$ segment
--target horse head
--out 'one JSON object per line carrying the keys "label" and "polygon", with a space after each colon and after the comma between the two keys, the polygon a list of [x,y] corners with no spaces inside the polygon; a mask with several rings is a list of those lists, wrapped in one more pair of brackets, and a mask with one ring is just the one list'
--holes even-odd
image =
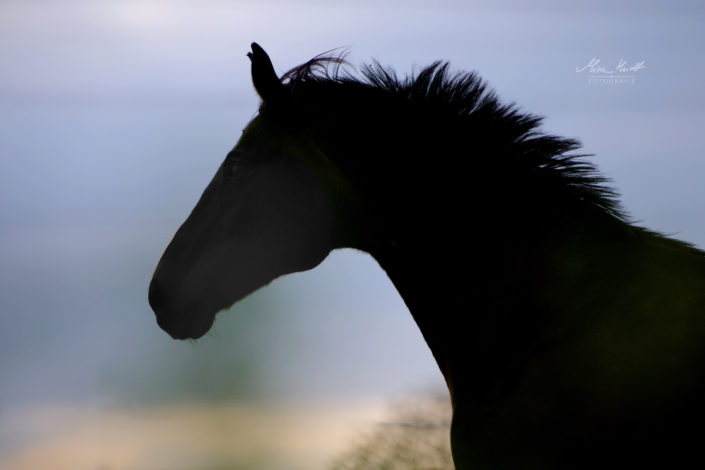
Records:
{"label": "horse head", "polygon": [[281,275],[310,269],[318,265],[336,245],[336,219],[328,193],[317,175],[326,171],[325,158],[310,139],[292,133],[266,119],[267,109],[276,109],[285,95],[284,86],[276,75],[268,56],[258,45],[253,43],[251,57],[253,83],[264,102],[257,117],[247,126],[238,142],[221,165],[190,215],[176,233],[163,254],[155,270],[149,289],[149,301],[160,326],[175,339],[198,338],[210,330],[216,314]]}

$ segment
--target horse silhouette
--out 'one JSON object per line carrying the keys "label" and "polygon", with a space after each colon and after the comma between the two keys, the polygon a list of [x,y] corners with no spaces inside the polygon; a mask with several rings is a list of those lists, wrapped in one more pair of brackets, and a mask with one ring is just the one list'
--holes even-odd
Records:
{"label": "horse silhouette", "polygon": [[376,63],[364,67],[359,77],[339,69],[345,60],[339,55],[320,55],[278,78],[266,51],[253,42],[250,56],[254,86],[262,99],[258,114],[250,123],[163,254],[149,287],[149,300],[160,326],[175,338],[198,338],[209,330],[217,313],[281,275],[315,268],[332,249],[349,247],[369,252],[390,277],[414,317],[448,384],[453,408],[451,439],[457,469],[675,468],[703,460],[705,404],[705,255],[693,247],[630,223],[614,193],[573,140],[549,135],[540,130],[541,118],[502,103],[475,73],[449,73],[448,63],[436,62],[405,79]]}

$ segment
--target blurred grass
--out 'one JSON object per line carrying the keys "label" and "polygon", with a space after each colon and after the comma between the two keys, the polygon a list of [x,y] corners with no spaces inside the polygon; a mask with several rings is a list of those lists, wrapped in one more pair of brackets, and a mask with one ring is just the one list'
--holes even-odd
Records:
{"label": "blurred grass", "polygon": [[408,398],[392,405],[387,420],[377,423],[372,430],[363,435],[344,452],[336,458],[328,470],[454,470],[450,447],[450,424],[452,413],[447,394],[437,393],[435,394]]}

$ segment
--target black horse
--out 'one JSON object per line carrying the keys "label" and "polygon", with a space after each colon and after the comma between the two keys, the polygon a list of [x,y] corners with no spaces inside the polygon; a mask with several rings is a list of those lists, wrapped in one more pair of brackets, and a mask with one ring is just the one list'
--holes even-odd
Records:
{"label": "black horse", "polygon": [[699,449],[705,438],[705,255],[691,246],[631,224],[594,166],[575,152],[579,142],[545,134],[539,128],[541,118],[501,103],[474,73],[450,74],[447,64],[437,62],[405,80],[377,64],[365,67],[360,78],[339,70],[343,60],[338,56],[319,56],[278,78],[264,49],[252,43],[252,77],[263,104],[167,248],[150,283],[149,300],[160,326],[175,338],[198,338],[210,330],[215,314],[281,275],[315,268],[332,249],[350,247],[370,252],[391,278],[421,330],[449,386],[454,413],[450,439],[457,469],[673,468],[705,460]]}

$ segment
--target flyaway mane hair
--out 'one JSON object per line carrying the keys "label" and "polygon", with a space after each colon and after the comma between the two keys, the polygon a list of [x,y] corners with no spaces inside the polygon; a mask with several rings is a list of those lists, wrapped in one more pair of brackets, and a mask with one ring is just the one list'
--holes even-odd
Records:
{"label": "flyaway mane hair", "polygon": [[[394,71],[375,62],[362,68],[361,78],[350,73],[343,55],[330,55],[330,51],[284,73],[282,80],[289,96],[287,107],[292,107],[290,119],[300,124],[302,119],[323,141],[344,137],[351,149],[369,139],[366,152],[384,152],[386,162],[379,158],[367,170],[381,173],[396,180],[412,176],[407,169],[411,167],[442,165],[448,173],[465,170],[465,185],[471,185],[488,178],[497,180],[497,191],[522,188],[522,192],[550,192],[549,198],[566,198],[581,206],[596,208],[623,222],[627,221],[614,192],[590,162],[584,159],[590,155],[572,153],[581,147],[577,140],[545,134],[540,129],[543,117],[521,111],[515,104],[502,104],[497,96],[475,72],[451,73],[448,63],[437,61],[411,76],[399,79]],[[434,141],[424,140],[424,136],[436,136]],[[552,204],[564,204],[568,201],[554,200]]]}

